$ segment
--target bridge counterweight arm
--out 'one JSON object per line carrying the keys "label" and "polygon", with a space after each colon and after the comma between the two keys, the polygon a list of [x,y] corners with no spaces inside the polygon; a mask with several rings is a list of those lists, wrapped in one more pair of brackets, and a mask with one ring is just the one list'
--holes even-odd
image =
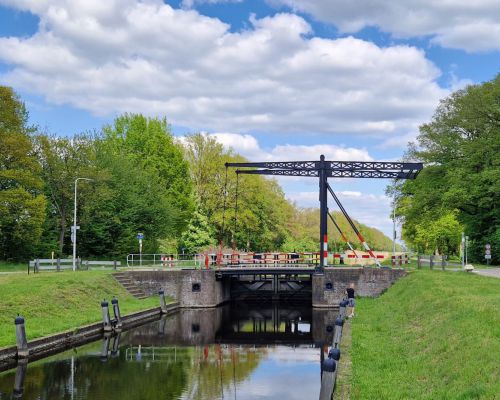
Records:
{"label": "bridge counterweight arm", "polygon": [[[226,168],[233,167],[238,168],[236,173],[263,175],[290,176],[319,177],[319,169],[324,170],[327,177],[342,178],[369,178],[392,179],[415,179],[420,171],[423,167],[423,163],[389,162],[333,161],[324,161],[323,165],[316,161],[290,161],[288,162],[265,162],[225,163]],[[256,168],[254,169],[245,169],[247,168]]]}
{"label": "bridge counterweight arm", "polygon": [[[391,171],[379,171],[357,170],[327,170],[325,174],[329,177],[338,178],[369,178],[392,179],[413,179],[416,177],[416,173],[411,172]],[[318,177],[318,170],[300,169],[255,169],[251,170],[237,169],[236,174],[272,175],[277,176],[291,176],[314,177]]]}

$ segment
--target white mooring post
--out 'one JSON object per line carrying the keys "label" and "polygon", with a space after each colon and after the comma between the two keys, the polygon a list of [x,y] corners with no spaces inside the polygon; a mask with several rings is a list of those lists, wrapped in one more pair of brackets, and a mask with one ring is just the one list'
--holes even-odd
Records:
{"label": "white mooring post", "polygon": [[29,351],[26,334],[25,327],[25,321],[23,317],[18,315],[15,319],[16,340],[17,350],[17,355],[18,359],[28,358],[29,354]]}
{"label": "white mooring post", "polygon": [[117,331],[121,330],[122,326],[122,323],[120,311],[118,301],[114,296],[111,302],[116,323],[115,326],[115,331]]}
{"label": "white mooring post", "polygon": [[342,332],[344,321],[342,318],[338,317],[335,321],[334,332],[333,345],[334,349],[339,347],[342,334]]}
{"label": "white mooring post", "polygon": [[160,301],[161,313],[164,314],[167,312],[165,297],[165,294],[163,289],[160,289],[159,293]]}
{"label": "white mooring post", "polygon": [[103,320],[103,324],[104,332],[110,332],[112,331],[112,327],[110,319],[108,303],[105,299],[101,303]]}

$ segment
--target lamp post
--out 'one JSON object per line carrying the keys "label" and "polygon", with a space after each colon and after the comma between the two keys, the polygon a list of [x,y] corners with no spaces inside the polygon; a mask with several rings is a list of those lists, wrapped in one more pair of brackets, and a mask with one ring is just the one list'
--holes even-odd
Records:
{"label": "lamp post", "polygon": [[71,236],[73,244],[73,263],[72,267],[74,272],[76,269],[76,243],[77,235],[76,233],[79,228],[76,224],[77,220],[77,184],[79,180],[92,181],[93,181],[93,179],[87,178],[77,178],[75,179],[74,188],[74,219],[73,223]]}
{"label": "lamp post", "polygon": [[396,248],[395,239],[396,241],[396,227],[395,210],[395,204],[393,204],[393,256],[395,256]]}
{"label": "lamp post", "polygon": [[468,246],[469,236],[465,236],[465,263],[467,266],[468,262],[468,256],[467,252],[468,250]]}

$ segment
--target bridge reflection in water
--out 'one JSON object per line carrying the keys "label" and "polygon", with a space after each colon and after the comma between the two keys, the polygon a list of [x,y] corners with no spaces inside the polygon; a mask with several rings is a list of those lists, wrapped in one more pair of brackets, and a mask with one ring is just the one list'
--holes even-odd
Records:
{"label": "bridge reflection in water", "polygon": [[17,370],[12,370],[0,375],[0,399],[116,399],[216,399],[227,398],[308,399],[319,398],[321,363],[327,349],[326,345],[332,342],[332,329],[336,314],[335,310],[321,310],[278,303],[253,306],[243,303],[211,309],[187,309],[165,318],[89,345],[58,355]]}

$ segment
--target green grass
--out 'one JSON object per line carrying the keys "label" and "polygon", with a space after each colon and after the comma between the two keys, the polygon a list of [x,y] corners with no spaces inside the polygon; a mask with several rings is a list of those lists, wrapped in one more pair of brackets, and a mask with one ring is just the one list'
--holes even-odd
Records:
{"label": "green grass", "polygon": [[14,319],[18,313],[25,317],[28,340],[71,329],[101,320],[101,312],[100,301],[104,298],[110,300],[113,295],[118,298],[122,315],[159,305],[159,300],[155,297],[139,300],[130,295],[121,285],[116,282],[109,271],[85,271],[75,272],[47,272],[34,275],[20,274],[12,274],[0,275],[0,347],[11,345],[15,344],[15,336]]}
{"label": "green grass", "polygon": [[0,261],[0,272],[15,272],[22,271],[27,273],[27,269],[28,263],[14,263],[2,261]]}
{"label": "green grass", "polygon": [[382,296],[376,299],[362,298],[357,303],[357,317],[352,320],[352,360],[353,366],[352,399],[490,399],[499,398],[500,388],[500,279],[458,272],[427,271],[412,271],[409,276],[400,280]]}

